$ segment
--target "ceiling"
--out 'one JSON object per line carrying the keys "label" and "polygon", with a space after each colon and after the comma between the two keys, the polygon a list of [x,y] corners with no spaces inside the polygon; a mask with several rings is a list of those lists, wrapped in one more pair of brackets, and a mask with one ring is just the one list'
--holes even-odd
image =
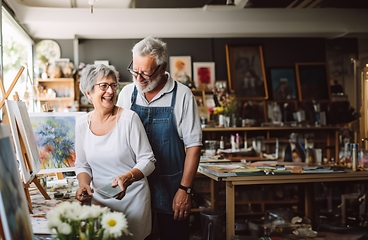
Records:
{"label": "ceiling", "polygon": [[102,8],[200,8],[206,5],[225,5],[233,3],[236,5],[246,8],[368,8],[368,1],[362,0],[270,0],[195,0],[122,0],[45,0],[19,0],[20,3],[28,6],[37,7],[66,8],[89,8],[89,2],[92,1],[95,9]]}
{"label": "ceiling", "polygon": [[[44,39],[63,39],[86,38],[106,39],[131,38],[140,38],[150,35],[161,37],[179,38],[236,37],[322,37],[326,38],[368,36],[368,1],[359,0],[220,0],[104,0],[4,0],[17,20],[33,38]],[[93,2],[93,10],[88,2]]]}

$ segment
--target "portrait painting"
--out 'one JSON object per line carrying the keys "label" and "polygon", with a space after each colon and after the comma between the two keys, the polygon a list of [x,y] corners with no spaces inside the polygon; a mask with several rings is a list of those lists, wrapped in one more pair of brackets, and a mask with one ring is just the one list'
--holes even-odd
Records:
{"label": "portrait painting", "polygon": [[23,182],[26,183],[30,180],[32,175],[37,174],[41,169],[41,163],[39,153],[36,144],[32,129],[30,120],[26,106],[25,102],[21,101],[7,100],[5,102],[8,115],[9,119],[9,123],[14,141],[17,157],[19,161],[20,172],[22,177]]}
{"label": "portrait painting", "polygon": [[173,79],[182,83],[186,85],[188,85],[190,81],[193,81],[192,76],[192,66],[191,57],[189,56],[171,56],[170,59],[170,74]]}
{"label": "portrait painting", "polygon": [[22,183],[19,174],[18,165],[14,150],[13,144],[10,135],[10,128],[6,125],[0,124],[0,202],[0,216],[3,233],[6,239],[19,239],[30,240],[34,239],[28,209],[27,202]]}
{"label": "portrait painting", "polygon": [[322,62],[320,63],[296,63],[295,66],[297,80],[298,88],[299,101],[309,101],[313,100],[318,101],[330,101],[330,90],[329,83],[327,75],[327,67],[326,63]]}
{"label": "portrait painting", "polygon": [[214,88],[215,80],[215,63],[213,62],[194,62],[193,65],[193,73],[194,83],[196,87],[196,89],[201,90],[211,90]]}
{"label": "portrait painting", "polygon": [[265,73],[262,46],[236,46],[226,45],[226,55],[228,75],[229,84],[230,90],[234,91],[237,98],[240,99],[267,99],[268,97],[266,76]]}
{"label": "portrait painting", "polygon": [[295,73],[293,68],[272,68],[270,71],[271,82],[272,92],[272,96],[274,100],[293,100],[297,99],[297,91],[295,77]]}
{"label": "portrait painting", "polygon": [[42,166],[40,173],[50,173],[70,171],[74,170],[76,158],[75,147],[75,127],[77,118],[85,114],[85,112],[46,112],[42,113],[30,113],[30,118],[34,135],[39,153]]}

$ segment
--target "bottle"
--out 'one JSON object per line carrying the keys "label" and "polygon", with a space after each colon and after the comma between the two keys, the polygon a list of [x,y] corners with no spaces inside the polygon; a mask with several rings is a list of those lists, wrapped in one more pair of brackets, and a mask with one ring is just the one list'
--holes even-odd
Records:
{"label": "bottle", "polygon": [[352,170],[355,171],[357,170],[357,152],[358,144],[352,144]]}
{"label": "bottle", "polygon": [[236,151],[235,142],[235,136],[233,135],[232,134],[230,138],[231,148],[232,152],[235,152]]}
{"label": "bottle", "polygon": [[221,136],[220,141],[220,149],[223,150],[224,148],[224,138],[225,137]]}
{"label": "bottle", "polygon": [[239,148],[240,138],[238,133],[236,133],[235,138],[235,149],[238,150]]}

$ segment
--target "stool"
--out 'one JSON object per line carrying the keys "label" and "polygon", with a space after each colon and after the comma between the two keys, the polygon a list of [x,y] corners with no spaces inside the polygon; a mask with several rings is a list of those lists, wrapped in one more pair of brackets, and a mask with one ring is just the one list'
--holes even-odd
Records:
{"label": "stool", "polygon": [[220,240],[225,239],[225,227],[224,223],[225,213],[224,211],[208,209],[205,209],[201,211],[202,236],[202,240]]}

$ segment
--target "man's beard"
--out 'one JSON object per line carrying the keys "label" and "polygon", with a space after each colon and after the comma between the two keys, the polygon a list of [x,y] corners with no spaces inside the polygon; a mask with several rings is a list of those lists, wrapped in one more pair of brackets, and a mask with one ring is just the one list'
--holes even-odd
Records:
{"label": "man's beard", "polygon": [[139,84],[135,77],[133,77],[133,80],[135,84],[138,89],[139,90],[143,92],[148,92],[153,90],[157,87],[160,82],[161,78],[160,76],[157,77],[151,80],[145,80],[149,82],[148,85],[147,85],[143,87]]}

